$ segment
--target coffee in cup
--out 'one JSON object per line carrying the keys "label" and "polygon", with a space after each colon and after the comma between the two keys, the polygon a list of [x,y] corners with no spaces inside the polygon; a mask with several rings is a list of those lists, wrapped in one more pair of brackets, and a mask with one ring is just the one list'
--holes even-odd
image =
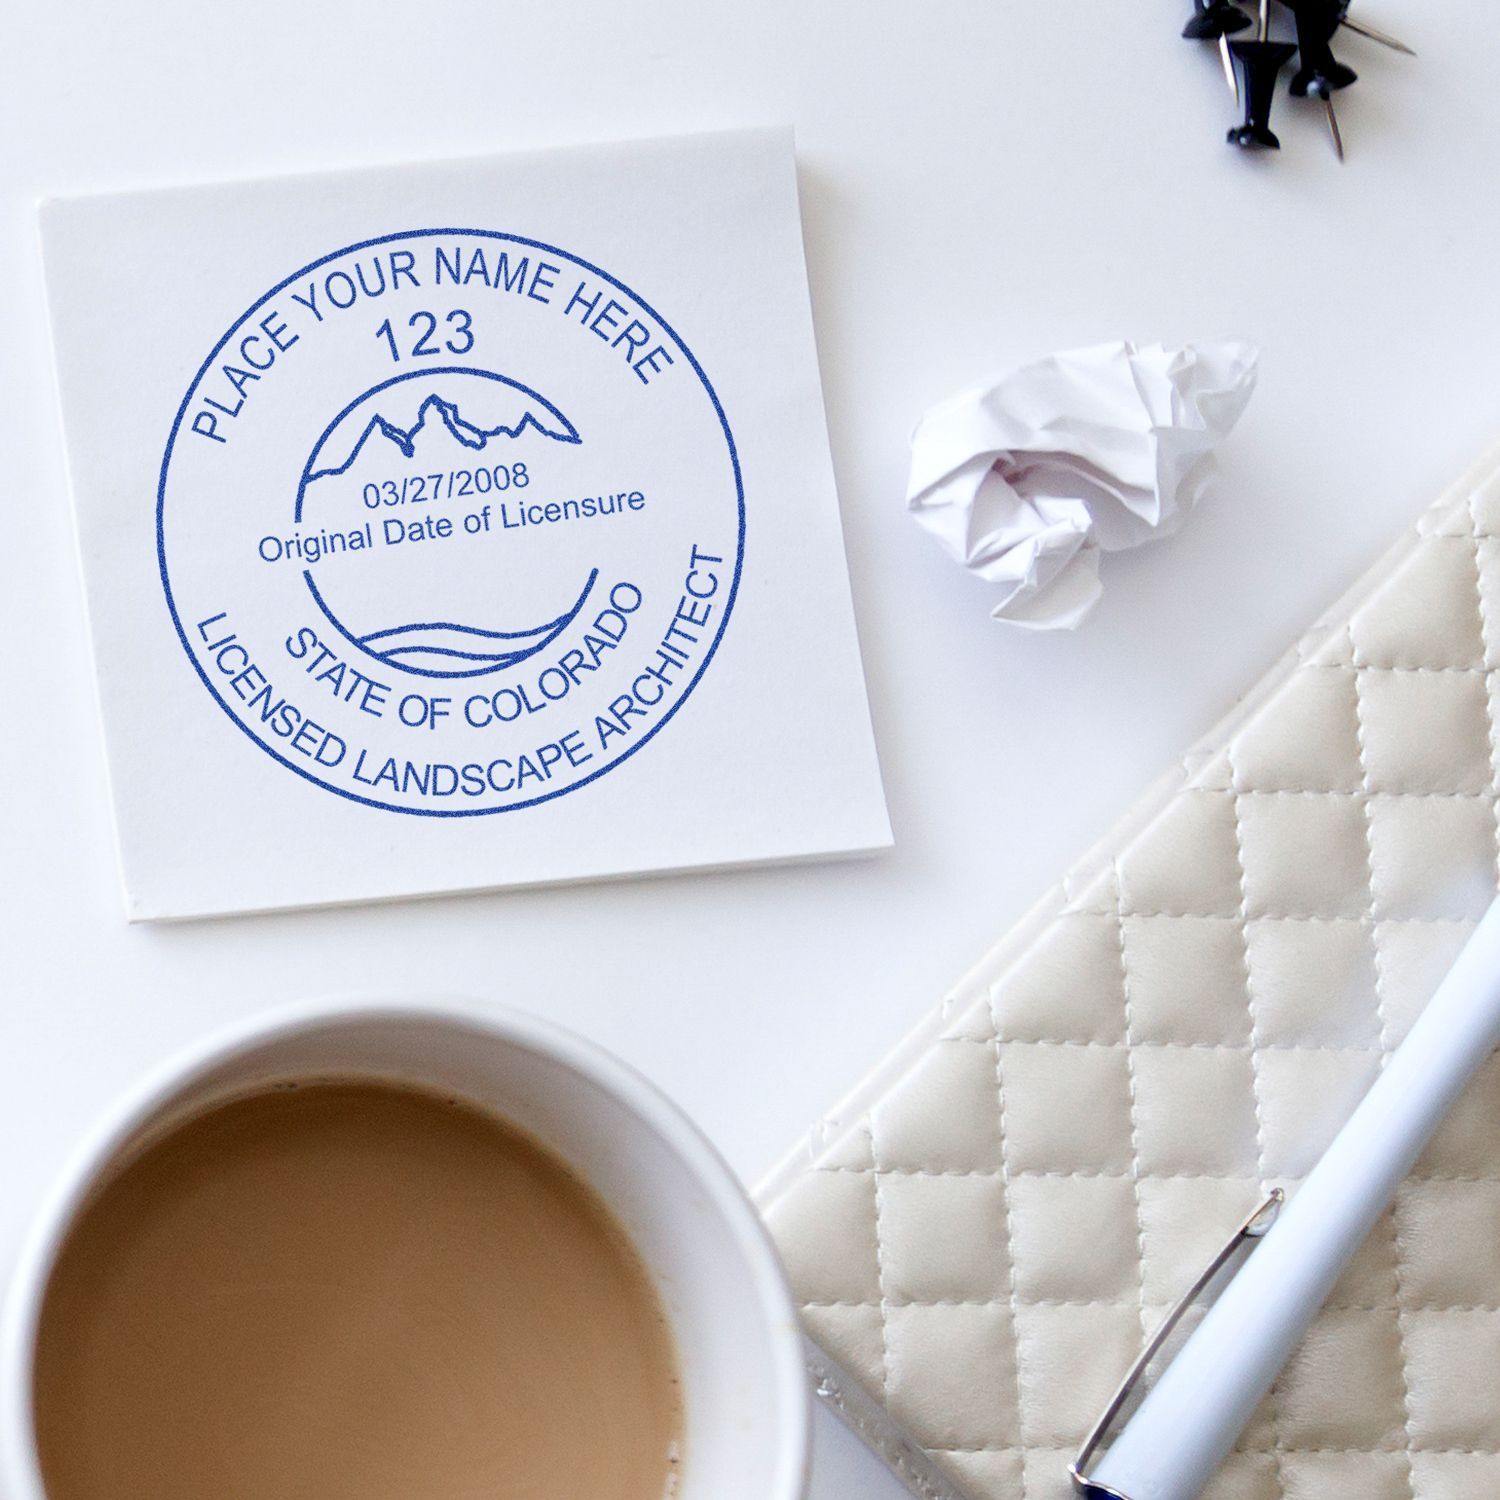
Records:
{"label": "coffee in cup", "polygon": [[249,1094],[180,1122],[119,1165],[77,1216],[52,1270],[39,1324],[34,1395],[38,1445],[48,1500],[206,1500],[427,1500],[522,1495],[535,1500],[663,1500],[680,1460],[682,1409],[676,1355],[662,1304],[636,1251],[598,1197],[559,1159],[520,1130],[455,1098],[371,1081],[320,1081]]}
{"label": "coffee in cup", "polygon": [[516,1496],[616,1500],[803,1500],[809,1438],[809,1397],[798,1318],[767,1234],[733,1174],[686,1118],[632,1069],[576,1036],[492,1001],[311,1000],[204,1037],[139,1081],[90,1127],[40,1208],[16,1260],[0,1319],[0,1492],[9,1500],[260,1500],[368,1500]]}

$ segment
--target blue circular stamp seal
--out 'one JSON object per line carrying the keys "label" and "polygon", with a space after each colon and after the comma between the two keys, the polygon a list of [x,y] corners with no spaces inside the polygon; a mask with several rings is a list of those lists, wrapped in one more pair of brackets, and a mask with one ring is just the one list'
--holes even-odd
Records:
{"label": "blue circular stamp seal", "polygon": [[644,748],[681,708],[711,664],[732,613],[744,561],[745,511],[741,470],[728,420],[708,376],[687,344],[651,305],[606,271],[558,247],[499,231],[447,228],[391,234],[340,249],[292,273],[257,300],[212,347],[182,400],[162,458],[157,511],[158,562],[167,606],[188,658],[220,709],[269,756],[310,783],[369,807],[433,817],[476,816],[529,807],[584,787]]}

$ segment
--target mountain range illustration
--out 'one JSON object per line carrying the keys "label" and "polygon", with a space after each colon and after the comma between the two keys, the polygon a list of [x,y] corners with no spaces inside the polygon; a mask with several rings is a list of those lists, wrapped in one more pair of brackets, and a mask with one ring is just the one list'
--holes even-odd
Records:
{"label": "mountain range illustration", "polygon": [[406,460],[413,457],[423,433],[445,432],[465,448],[482,451],[494,438],[518,439],[529,429],[551,440],[572,444],[582,441],[571,423],[553,407],[548,414],[550,421],[544,421],[530,408],[511,424],[501,422],[489,427],[465,419],[458,404],[434,391],[423,399],[410,426],[403,427],[377,410],[370,416],[346,456],[339,462],[308,471],[304,484],[345,473],[358,461],[369,444],[378,440],[391,444]]}
{"label": "mountain range illustration", "polygon": [[[293,522],[338,526],[369,513],[363,491],[350,489],[353,478],[402,473],[413,460],[434,474],[454,474],[512,462],[493,450],[530,434],[573,446],[583,441],[573,423],[547,397],[509,377],[477,368],[446,367],[404,372],[374,386],[342,409],[323,432],[305,463],[295,500]],[[454,607],[431,597],[401,602],[399,593],[352,597],[336,571],[317,577],[310,566],[302,574],[313,603],[343,639],[392,670],[435,678],[472,677],[513,666],[549,646],[582,610],[598,578],[597,568],[567,586],[567,605],[552,604],[541,621],[520,620],[502,588],[479,620],[449,613]],[[487,566],[488,549],[479,549],[468,566]],[[350,481],[338,480],[360,466]],[[492,449],[483,461],[471,456]],[[373,608],[386,618],[368,618]]]}

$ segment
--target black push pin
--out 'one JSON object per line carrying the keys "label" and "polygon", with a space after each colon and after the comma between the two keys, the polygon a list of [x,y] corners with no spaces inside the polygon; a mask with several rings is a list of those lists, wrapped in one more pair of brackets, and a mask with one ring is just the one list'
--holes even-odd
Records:
{"label": "black push pin", "polygon": [[1184,38],[1194,40],[1215,40],[1222,36],[1235,34],[1251,25],[1251,19],[1231,0],[1194,0],[1194,13],[1181,31]]}
{"label": "black push pin", "polygon": [[1216,40],[1228,87],[1238,103],[1239,89],[1227,38],[1251,25],[1249,17],[1231,0],[1194,0],[1194,13],[1181,31],[1184,38],[1192,40]]}
{"label": "black push pin", "polygon": [[1322,102],[1335,153],[1341,162],[1344,158],[1343,141],[1332,99],[1334,92],[1355,82],[1357,78],[1355,71],[1337,60],[1331,49],[1331,39],[1340,26],[1347,0],[1285,0],[1295,16],[1301,64],[1290,85],[1290,92],[1297,97],[1312,97]]}
{"label": "black push pin", "polygon": [[1331,40],[1341,24],[1345,0],[1284,0],[1295,16],[1298,45],[1300,52],[1300,65],[1290,84],[1290,92],[1297,97],[1323,97],[1355,82],[1358,76],[1354,70],[1336,59],[1331,48]]}
{"label": "black push pin", "polygon": [[1296,44],[1289,42],[1274,42],[1269,39],[1269,0],[1261,0],[1258,31],[1256,40],[1237,39],[1229,43],[1232,55],[1239,62],[1244,84],[1245,122],[1228,130],[1227,141],[1244,149],[1279,149],[1281,143],[1269,126],[1276,83],[1281,71],[1297,50]]}

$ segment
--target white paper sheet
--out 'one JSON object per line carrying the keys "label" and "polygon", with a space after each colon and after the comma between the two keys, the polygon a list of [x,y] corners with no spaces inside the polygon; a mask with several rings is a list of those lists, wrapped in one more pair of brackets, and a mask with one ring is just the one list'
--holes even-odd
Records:
{"label": "white paper sheet", "polygon": [[171,917],[857,852],[890,842],[854,629],[812,340],[790,133],[775,130],[56,203],[43,212],[47,274],[128,907],[134,917]]}
{"label": "white paper sheet", "polygon": [[1050,355],[956,396],[927,412],[914,433],[908,504],[915,517],[959,562],[999,588],[993,618],[1026,629],[1076,628],[1100,596],[1099,554],[1133,547],[1174,532],[1210,486],[1215,448],[1241,414],[1254,386],[1257,352],[1243,343],[1210,343],[1171,348],[1120,342]]}

